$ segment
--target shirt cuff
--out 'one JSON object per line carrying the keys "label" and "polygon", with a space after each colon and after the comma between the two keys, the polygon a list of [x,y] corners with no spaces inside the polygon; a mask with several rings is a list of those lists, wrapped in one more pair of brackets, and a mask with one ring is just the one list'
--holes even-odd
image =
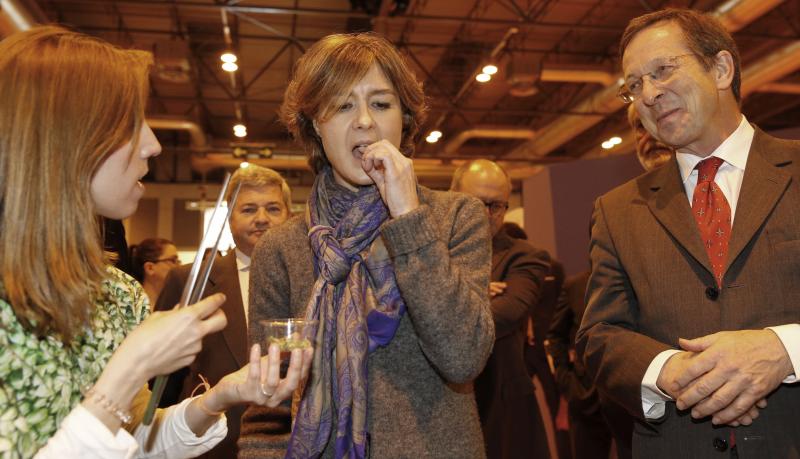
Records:
{"label": "shirt cuff", "polygon": [[194,446],[206,443],[214,439],[219,438],[214,444],[224,439],[227,434],[227,420],[225,415],[220,415],[218,421],[206,430],[202,436],[198,437],[188,426],[185,419],[185,412],[190,402],[201,396],[196,396],[191,398],[186,399],[175,407],[175,411],[173,414],[175,422],[174,425],[175,433],[184,445],[189,446]]}
{"label": "shirt cuff", "polygon": [[796,383],[800,380],[797,375],[800,373],[800,324],[788,324],[766,328],[771,330],[778,336],[787,352],[795,374],[790,375],[781,382],[789,384]]}
{"label": "shirt cuff", "polygon": [[665,402],[673,400],[672,398],[659,389],[657,385],[657,380],[663,367],[668,359],[673,355],[680,352],[679,350],[672,349],[663,351],[656,356],[648,367],[642,381],[641,393],[643,412],[646,419],[652,420],[661,418],[665,412]]}
{"label": "shirt cuff", "polygon": [[134,456],[138,449],[137,441],[124,428],[119,428],[116,434],[112,433],[101,421],[79,403],[64,420],[56,433],[36,455],[37,459],[70,457],[93,458],[130,458]]}

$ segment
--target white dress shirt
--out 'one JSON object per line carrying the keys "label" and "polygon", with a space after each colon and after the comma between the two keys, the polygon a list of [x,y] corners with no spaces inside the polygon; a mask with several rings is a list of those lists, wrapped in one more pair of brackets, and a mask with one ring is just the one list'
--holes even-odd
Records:
{"label": "white dress shirt", "polygon": [[249,322],[248,318],[249,308],[249,275],[251,259],[237,248],[235,251],[237,268],[240,288],[242,296],[242,303],[244,310],[244,316],[247,324]]}
{"label": "white dress shirt", "polygon": [[[139,425],[132,435],[122,427],[114,434],[98,419],[81,405],[77,405],[64,420],[56,433],[43,448],[38,451],[34,459],[99,459],[162,458],[166,459],[195,457],[210,450],[227,436],[227,422],[224,415],[201,436],[197,436],[190,430],[185,421],[185,409],[195,397],[184,400],[180,404],[167,408],[163,413],[158,413],[159,420],[149,426]],[[143,447],[148,440],[154,426],[158,426],[149,449],[145,451]]]}
{"label": "white dress shirt", "polygon": [[[754,135],[754,129],[742,114],[741,122],[735,131],[710,155],[724,160],[714,179],[730,205],[732,222],[733,222],[750,149]],[[673,349],[664,351],[657,355],[650,364],[643,378],[641,392],[643,411],[647,419],[657,419],[664,415],[665,402],[673,399],[656,387],[657,379],[667,360],[680,350]],[[783,383],[793,383],[797,381],[796,375],[800,372],[800,324],[788,324],[769,328],[778,335],[789,355],[795,374],[787,378]],[[688,153],[676,153],[676,158],[688,200],[691,206],[699,172],[694,168],[704,158]]]}

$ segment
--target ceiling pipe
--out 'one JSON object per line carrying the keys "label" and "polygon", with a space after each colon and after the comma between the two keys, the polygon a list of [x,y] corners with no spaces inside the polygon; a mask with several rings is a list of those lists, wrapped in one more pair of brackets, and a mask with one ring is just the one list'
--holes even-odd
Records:
{"label": "ceiling pipe", "polygon": [[555,82],[584,83],[596,83],[604,85],[610,85],[619,79],[614,73],[602,70],[587,68],[583,69],[561,68],[545,68],[541,70],[540,81]]}
{"label": "ceiling pipe", "polygon": [[42,22],[46,22],[46,17],[36,4],[31,2],[25,2],[18,0],[0,0],[0,37],[4,37],[16,32],[28,30],[35,25]]}
{"label": "ceiling pipe", "polygon": [[177,118],[149,117],[146,121],[149,126],[155,130],[175,130],[188,131],[190,138],[190,148],[193,150],[204,150],[208,148],[208,143],[204,131],[196,122],[185,119]]}
{"label": "ceiling pipe", "polygon": [[536,132],[530,129],[510,128],[477,128],[465,130],[455,136],[444,146],[442,151],[444,155],[451,155],[457,152],[462,145],[471,139],[476,138],[511,139],[524,139],[529,140],[535,138]]}
{"label": "ceiling pipe", "polygon": [[758,88],[762,88],[767,84],[778,84],[773,82],[782,78],[800,69],[800,41],[796,41],[778,50],[756,62],[742,71],[742,95],[745,96],[753,92]]}
{"label": "ceiling pipe", "polygon": [[[416,176],[422,179],[433,179],[450,180],[457,167],[467,161],[466,159],[452,160],[444,160],[432,158],[414,158],[413,163]],[[193,170],[201,174],[207,173],[217,168],[234,169],[239,167],[244,160],[235,158],[229,152],[212,152],[205,154],[192,154],[190,159]],[[275,156],[271,158],[260,158],[246,159],[248,163],[277,170],[310,171],[307,158],[303,156]],[[523,164],[506,161],[498,161],[508,173],[512,180],[519,180],[529,177],[541,170],[541,166],[528,163]]]}
{"label": "ceiling pipe", "polygon": [[[565,115],[561,116],[546,126],[539,129],[541,135],[513,149],[507,156],[511,158],[533,158],[547,155],[556,149],[597,124],[610,115],[622,108],[624,104],[616,96],[622,77],[622,73],[618,73],[613,76],[614,82],[585,99],[572,108],[571,112],[602,112],[606,115]],[[783,0],[732,0],[723,4],[712,13],[727,27],[729,32],[734,32],[744,27],[783,2]]]}
{"label": "ceiling pipe", "polygon": [[730,0],[716,8],[712,15],[718,19],[729,32],[733,33],[743,28],[752,22],[755,18],[759,18],[773,9],[785,0],[756,0],[752,1]]}
{"label": "ceiling pipe", "polygon": [[754,89],[754,92],[763,92],[776,93],[791,94],[800,95],[800,83],[785,83],[776,82],[764,84]]}

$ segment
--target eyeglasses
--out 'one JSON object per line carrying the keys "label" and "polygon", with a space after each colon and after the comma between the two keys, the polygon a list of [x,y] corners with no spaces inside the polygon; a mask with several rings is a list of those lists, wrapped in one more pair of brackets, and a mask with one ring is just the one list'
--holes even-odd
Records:
{"label": "eyeglasses", "polygon": [[176,254],[175,256],[164,258],[154,260],[153,263],[157,263],[164,262],[175,265],[179,264],[180,261],[178,256]]}
{"label": "eyeglasses", "polygon": [[490,214],[496,215],[508,209],[509,206],[507,202],[503,201],[483,201],[483,202]]}
{"label": "eyeglasses", "polygon": [[633,102],[641,96],[644,86],[644,78],[648,76],[652,84],[660,85],[664,85],[674,76],[676,71],[680,68],[679,60],[686,57],[696,55],[692,53],[664,58],[657,62],[654,70],[646,73],[639,77],[630,77],[620,87],[617,95],[624,103],[628,104]]}

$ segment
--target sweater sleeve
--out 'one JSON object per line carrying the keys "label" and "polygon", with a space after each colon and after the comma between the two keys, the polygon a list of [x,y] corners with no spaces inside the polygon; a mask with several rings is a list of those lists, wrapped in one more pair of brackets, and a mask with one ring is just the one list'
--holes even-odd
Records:
{"label": "sweater sleeve", "polygon": [[445,221],[427,204],[396,219],[390,220],[383,225],[382,234],[394,264],[398,284],[423,352],[440,374],[451,383],[462,383],[474,379],[483,368],[493,345],[495,333],[489,302],[488,287],[491,261],[488,224],[483,207],[476,199],[456,199],[452,221]]}

